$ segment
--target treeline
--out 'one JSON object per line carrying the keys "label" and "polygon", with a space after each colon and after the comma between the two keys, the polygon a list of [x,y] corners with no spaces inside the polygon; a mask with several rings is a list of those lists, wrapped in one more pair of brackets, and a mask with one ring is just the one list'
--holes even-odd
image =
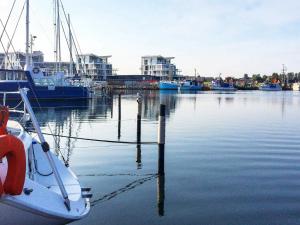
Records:
{"label": "treeline", "polygon": [[283,74],[274,73],[270,76],[257,74],[253,74],[250,78],[248,74],[246,74],[244,75],[244,79],[250,79],[253,81],[257,81],[255,82],[262,83],[268,81],[278,80],[282,82],[284,82],[282,81],[292,83],[299,82],[300,80],[300,71],[299,73],[289,72],[291,73]]}

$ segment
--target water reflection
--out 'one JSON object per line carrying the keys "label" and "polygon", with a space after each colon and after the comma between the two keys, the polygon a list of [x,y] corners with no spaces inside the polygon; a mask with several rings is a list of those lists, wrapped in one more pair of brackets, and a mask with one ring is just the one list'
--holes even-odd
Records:
{"label": "water reflection", "polygon": [[[253,169],[250,165],[256,161],[263,164],[260,171],[267,173],[272,170],[264,170],[265,166],[282,159],[289,160],[289,154],[297,153],[298,138],[293,130],[289,133],[284,129],[293,127],[291,121],[287,119],[281,121],[281,118],[296,118],[296,112],[299,108],[299,98],[289,98],[295,93],[284,93],[238,92],[230,94],[209,93],[205,92],[201,94],[180,94],[176,92],[167,92],[145,91],[142,95],[142,140],[148,139],[155,140],[156,134],[146,134],[150,129],[151,133],[156,127],[160,103],[166,104],[168,118],[167,123],[170,133],[168,147],[172,150],[166,152],[168,160],[173,163],[168,163],[165,176],[159,176],[153,165],[157,161],[156,146],[152,147],[138,145],[124,146],[99,146],[95,145],[91,148],[87,148],[86,143],[69,138],[57,138],[58,153],[62,152],[64,157],[82,174],[91,174],[83,176],[82,180],[87,184],[93,183],[96,191],[95,197],[92,201],[93,206],[112,200],[110,204],[100,205],[101,210],[105,208],[113,211],[116,204],[123,204],[137,210],[131,198],[141,198],[149,208],[145,209],[148,213],[154,208],[154,213],[162,218],[158,221],[153,218],[155,222],[167,221],[171,217],[177,218],[181,216],[193,225],[200,219],[196,211],[203,210],[209,219],[216,211],[217,217],[222,218],[216,209],[220,202],[228,206],[224,209],[233,212],[236,207],[221,199],[226,199],[238,192],[233,190],[241,190],[241,204],[252,204],[245,202],[244,197],[250,196],[245,189],[242,177],[249,172],[251,178]],[[50,107],[43,107],[41,111],[36,108],[39,119],[46,132],[49,125],[55,134],[86,137],[98,134],[114,139],[136,141],[136,115],[137,111],[136,92],[122,92],[122,119],[118,120],[118,93],[104,98],[98,97],[87,102],[83,105]],[[191,162],[187,165],[181,161],[186,157]],[[234,184],[228,183],[228,176],[232,176]],[[257,186],[247,183],[251,188],[249,194]],[[233,195],[234,205],[240,200]],[[217,188],[224,185],[229,187],[219,188],[224,192],[218,192]],[[189,209],[194,214],[190,217],[186,213]],[[176,196],[179,190],[185,198]],[[80,151],[80,146],[86,147],[85,151]],[[179,202],[178,206],[169,205],[175,202]],[[98,174],[107,170],[110,174]],[[128,193],[120,198],[115,198],[124,193]],[[144,222],[141,215],[136,217]],[[98,210],[93,216],[97,218]],[[255,173],[254,178],[260,176]],[[180,210],[185,206],[187,210]],[[238,168],[233,170],[227,168]],[[190,177],[186,178],[188,172]],[[82,224],[93,224],[88,222]],[[280,166],[280,171],[284,171]]]}
{"label": "water reflection", "polygon": [[158,175],[157,180],[157,199],[158,215],[160,216],[164,216],[165,212],[164,206],[165,198],[165,175]]}

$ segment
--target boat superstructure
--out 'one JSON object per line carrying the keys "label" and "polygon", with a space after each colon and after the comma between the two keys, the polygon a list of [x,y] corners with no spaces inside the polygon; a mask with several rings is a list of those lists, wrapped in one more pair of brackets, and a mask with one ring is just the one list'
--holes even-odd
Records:
{"label": "boat superstructure", "polygon": [[[3,96],[13,95],[19,94],[24,104],[24,110],[20,111],[16,110],[9,110],[10,113],[22,113],[23,118],[30,119],[34,128],[34,132],[38,133],[38,138],[33,138],[19,122],[11,120],[8,121],[7,127],[5,122],[8,118],[7,108],[2,106],[0,116],[3,122],[0,126],[0,155],[4,157],[0,160],[0,176],[1,180],[0,187],[0,213],[1,223],[7,225],[13,225],[17,224],[28,225],[49,224],[53,225],[64,224],[81,219],[87,215],[90,209],[89,199],[91,196],[89,188],[82,188],[76,176],[69,167],[60,160],[55,154],[51,152],[48,144],[45,140],[41,131],[37,120],[26,95],[27,89],[21,89],[17,92],[9,93],[2,93]],[[6,145],[2,145],[7,138],[13,139]],[[15,150],[9,154],[4,153],[11,148]],[[5,98],[3,97],[3,104],[5,104]],[[19,141],[22,144],[16,145]],[[18,147],[9,147],[9,145]]]}
{"label": "boat superstructure", "polygon": [[238,90],[232,85],[234,84],[227,82],[222,81],[224,80],[219,79],[217,80],[212,81],[211,86],[211,90],[216,91],[234,91]]}
{"label": "boat superstructure", "polygon": [[181,81],[179,88],[180,90],[185,91],[197,91],[202,90],[203,86],[202,84],[196,81],[187,80],[182,82]]}

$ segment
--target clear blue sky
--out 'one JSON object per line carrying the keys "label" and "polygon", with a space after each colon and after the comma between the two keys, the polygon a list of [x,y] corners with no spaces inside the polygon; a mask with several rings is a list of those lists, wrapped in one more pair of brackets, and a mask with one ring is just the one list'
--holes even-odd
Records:
{"label": "clear blue sky", "polygon": [[[120,74],[139,74],[141,55],[158,54],[166,56],[174,56],[176,65],[186,74],[193,74],[196,67],[200,75],[212,75],[216,76],[219,74],[241,76],[245,73],[251,74],[256,73],[267,74],[280,71],[283,63],[287,65],[288,71],[300,71],[300,0],[294,0],[156,0],[63,0],[66,9],[70,14],[82,52],[103,55],[112,55],[111,61]],[[31,0],[31,23],[32,33],[38,36],[34,50],[42,50],[46,55],[46,60],[53,60],[53,51],[52,0]],[[13,0],[0,1],[0,19],[5,20]],[[14,42],[16,49],[24,50],[24,25],[18,32]],[[11,30],[20,10],[23,0],[17,0],[17,9],[13,12],[14,17],[10,24]]]}

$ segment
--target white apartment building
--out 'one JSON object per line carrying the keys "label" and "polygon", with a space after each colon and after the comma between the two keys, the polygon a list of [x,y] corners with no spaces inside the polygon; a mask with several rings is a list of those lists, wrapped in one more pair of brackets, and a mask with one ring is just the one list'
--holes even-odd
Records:
{"label": "white apartment building", "polygon": [[[111,76],[113,73],[112,64],[109,63],[108,60],[111,56],[98,56],[94,54],[85,54],[81,55],[77,55],[77,60],[75,64],[74,62],[73,68],[74,68],[71,74],[76,74],[85,76],[89,76],[95,79],[106,79],[106,76]],[[22,52],[16,52],[12,53],[8,53],[7,57],[4,53],[0,53],[0,68],[11,69],[18,69],[23,70],[26,62],[26,54]],[[32,56],[32,63],[34,67],[38,67],[48,74],[51,74],[57,71],[58,67],[58,63],[54,62],[44,62],[44,56],[43,52],[39,51],[33,51]],[[60,71],[66,74],[70,74],[70,62],[60,62]]]}
{"label": "white apartment building", "polygon": [[4,69],[5,67],[5,54],[4,53],[0,53],[0,69]]}
{"label": "white apartment building", "polygon": [[108,60],[111,56],[100,56],[93,54],[84,54],[82,55],[77,55],[77,59],[76,68],[80,76],[81,75],[85,75],[93,77],[91,78],[99,79],[103,78],[106,79],[106,76],[111,76],[112,74],[112,64],[109,63]]}
{"label": "white apartment building", "polygon": [[[26,54],[23,52],[14,52],[12,53],[8,53],[6,57],[4,57],[4,68],[9,69],[24,69],[24,68],[26,61]],[[33,51],[32,56],[32,64],[35,66],[39,67],[44,61],[44,56],[43,52],[39,51]]]}
{"label": "white apartment building", "polygon": [[160,55],[156,55],[152,56],[144,56],[142,57],[141,68],[142,75],[150,75],[163,77],[168,78],[172,78],[177,76],[177,71],[176,66],[170,61],[175,58],[173,57],[164,57]]}

